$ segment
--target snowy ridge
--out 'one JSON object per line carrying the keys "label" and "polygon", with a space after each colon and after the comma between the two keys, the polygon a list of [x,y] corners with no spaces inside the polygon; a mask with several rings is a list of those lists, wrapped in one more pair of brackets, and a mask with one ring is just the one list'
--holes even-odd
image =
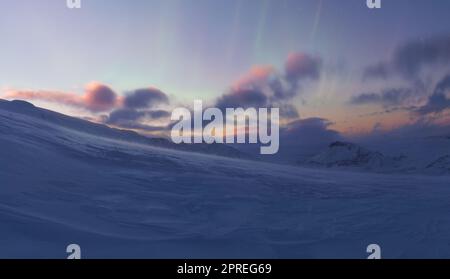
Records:
{"label": "snowy ridge", "polygon": [[394,158],[388,157],[379,152],[371,151],[352,143],[338,142],[340,141],[330,144],[328,149],[310,159],[309,163],[316,165],[327,167],[352,167],[370,170],[392,170],[399,166],[398,164],[403,158]]}
{"label": "snowy ridge", "polygon": [[37,107],[27,102],[18,100],[8,101],[0,99],[0,109],[14,113],[20,114],[44,121],[62,127],[89,134],[128,142],[132,142],[185,151],[197,152],[211,154],[229,157],[244,158],[250,158],[250,156],[226,145],[220,144],[175,144],[164,138],[152,138],[141,135],[133,131],[111,128],[105,125],[94,123],[81,119],[64,115],[59,113]]}
{"label": "snowy ridge", "polygon": [[450,174],[450,155],[446,155],[439,158],[435,161],[430,164],[426,167],[426,170],[432,173],[439,174]]}
{"label": "snowy ridge", "polygon": [[[442,151],[450,147],[449,143],[448,145],[427,154],[428,150],[427,146],[423,144],[416,150],[421,150],[421,153],[415,152],[416,154],[401,153],[401,155],[395,156],[387,156],[380,152],[370,150],[353,143],[343,142],[337,142],[331,143],[326,150],[310,159],[306,165],[314,167],[320,167],[351,170],[358,170],[385,173],[408,173],[435,174],[444,175],[449,173],[449,156],[442,156]],[[427,143],[430,145],[436,141],[435,139]]]}

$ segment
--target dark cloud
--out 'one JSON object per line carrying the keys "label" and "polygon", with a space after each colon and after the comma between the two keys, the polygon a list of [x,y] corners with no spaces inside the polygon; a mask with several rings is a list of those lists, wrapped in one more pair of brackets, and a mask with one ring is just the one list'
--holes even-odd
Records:
{"label": "dark cloud", "polygon": [[[350,101],[351,104],[380,104],[386,107],[396,106],[414,113],[410,117],[422,117],[432,113],[438,113],[443,111],[450,107],[450,102],[448,94],[450,80],[449,76],[444,77],[433,89],[432,81],[436,75],[444,70],[450,65],[450,36],[437,36],[431,38],[408,41],[397,48],[390,60],[367,67],[363,75],[364,79],[370,78],[385,79],[392,77],[395,78],[401,77],[408,83],[407,87],[411,89],[387,89],[379,93],[370,92],[353,97]],[[426,97],[426,105],[421,105]]]}
{"label": "dark cloud", "polygon": [[350,103],[354,105],[379,104],[386,107],[395,106],[402,104],[408,99],[414,95],[412,90],[407,88],[394,88],[390,89],[386,89],[380,93],[365,93],[355,96],[351,98]]}
{"label": "dark cloud", "polygon": [[281,140],[285,143],[310,144],[321,142],[327,144],[335,140],[341,138],[338,132],[329,128],[333,123],[326,119],[320,118],[308,118],[306,119],[300,119],[292,122],[282,129],[280,133]]}
{"label": "dark cloud", "polygon": [[144,117],[146,114],[145,112],[132,109],[119,109],[110,113],[110,114],[107,120],[107,124],[119,124],[125,122],[137,121]]}
{"label": "dark cloud", "polygon": [[151,107],[160,104],[169,104],[169,98],[163,92],[158,89],[154,88],[147,88],[145,89],[139,89],[127,94],[124,98],[123,103],[124,107],[129,108],[135,109],[139,109]]}
{"label": "dark cloud", "polygon": [[138,110],[125,108],[123,109],[119,109],[112,112],[110,114],[106,121],[107,124],[123,125],[125,123],[138,122],[144,119],[151,119],[156,120],[164,118],[168,118],[171,114],[167,111],[163,110]]}
{"label": "dark cloud", "polygon": [[149,111],[150,112],[132,110],[126,109],[118,110],[111,113],[110,116],[105,119],[105,124],[113,125],[120,128],[127,129],[140,130],[144,132],[161,132],[168,131],[170,127],[167,125],[159,125],[161,126],[145,124],[144,120],[148,120],[149,115],[156,114],[162,114],[161,112],[157,112]]}
{"label": "dark cloud", "polygon": [[239,90],[231,92],[232,93],[222,95],[216,102],[216,107],[220,108],[220,109],[241,107],[246,108],[253,107],[257,108],[262,107],[266,107],[267,105],[268,98],[262,91],[251,89],[242,89],[244,90]]}
{"label": "dark cloud", "polygon": [[424,68],[436,66],[447,66],[450,62],[450,36],[445,36],[441,37],[436,37],[425,39],[410,41],[398,47],[390,61],[380,63],[376,65],[370,66],[364,71],[363,78],[386,78],[390,75],[399,75],[408,79],[416,79]]}
{"label": "dark cloud", "polygon": [[439,37],[428,39],[409,42],[399,48],[394,55],[393,64],[394,68],[406,77],[415,77],[424,67],[436,65],[440,64],[443,65],[450,63],[450,36],[445,37]]}
{"label": "dark cloud", "polygon": [[155,88],[148,88],[146,89],[140,89],[130,92],[123,98],[122,107],[111,112],[106,118],[104,122],[108,124],[127,129],[134,129],[149,132],[166,130],[167,126],[152,126],[145,123],[150,120],[159,120],[167,118],[170,116],[170,112],[163,110],[159,110],[151,109],[163,104],[169,104],[169,97],[161,91]]}
{"label": "dark cloud", "polygon": [[280,118],[291,119],[295,119],[299,117],[300,116],[296,107],[290,104],[282,104],[278,105],[274,104],[269,106],[272,107],[278,107],[280,112]]}
{"label": "dark cloud", "polygon": [[401,126],[394,129],[388,130],[380,129],[372,132],[372,133],[363,135],[356,138],[363,142],[369,142],[373,141],[380,142],[384,142],[387,146],[397,141],[401,145],[406,143],[401,139],[414,139],[421,138],[440,137],[444,136],[450,138],[450,124],[439,124],[435,123],[431,120],[423,118],[421,118],[416,121],[412,123]]}
{"label": "dark cloud", "polygon": [[171,113],[167,111],[163,110],[150,110],[152,111],[147,111],[146,114],[149,118],[156,119],[167,118],[171,116]]}
{"label": "dark cloud", "polygon": [[280,129],[280,148],[279,152],[275,157],[284,161],[293,162],[300,162],[308,159],[322,151],[331,143],[344,138],[340,134],[340,133],[331,129],[332,122],[322,118],[309,118],[305,119],[299,119],[292,122]]}
{"label": "dark cloud", "polygon": [[392,113],[400,111],[407,111],[411,112],[417,110],[418,108],[418,106],[399,106],[395,107],[390,107],[381,111],[377,111],[369,113],[367,113],[359,115],[359,117],[369,117],[379,115],[383,115]]}
{"label": "dark cloud", "polygon": [[438,113],[450,108],[450,75],[447,75],[437,84],[432,95],[428,99],[427,103],[423,106],[417,109],[417,113],[424,115],[431,113]]}

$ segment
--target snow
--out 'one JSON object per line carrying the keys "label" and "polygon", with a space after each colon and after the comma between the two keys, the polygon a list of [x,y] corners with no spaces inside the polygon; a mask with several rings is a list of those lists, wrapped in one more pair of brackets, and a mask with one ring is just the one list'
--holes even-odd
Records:
{"label": "snow", "polygon": [[382,174],[307,168],[190,152],[153,145],[148,142],[134,140],[135,134],[116,132],[106,127],[55,114],[21,103],[0,102],[0,258],[66,258],[65,247],[72,243],[80,244],[83,258],[367,258],[366,246],[373,243],[380,244],[384,258],[450,258],[450,188],[449,177],[417,174]]}
{"label": "snow", "polygon": [[435,175],[446,175],[450,174],[450,166],[449,155],[441,155],[450,152],[450,140],[439,144],[442,138],[434,139],[416,139],[413,143],[409,144],[403,143],[407,147],[391,152],[398,156],[388,156],[378,151],[372,151],[357,144],[345,142],[334,142],[324,151],[313,157],[303,164],[304,166],[321,167],[350,170],[351,171],[367,171],[381,173],[415,173]]}
{"label": "snow", "polygon": [[378,152],[373,152],[354,144],[342,142],[333,142],[326,151],[314,157],[310,161],[311,163],[330,167],[337,166],[346,166],[361,167],[371,169],[378,168],[382,168],[387,165],[391,165],[390,158],[387,158],[382,154]]}

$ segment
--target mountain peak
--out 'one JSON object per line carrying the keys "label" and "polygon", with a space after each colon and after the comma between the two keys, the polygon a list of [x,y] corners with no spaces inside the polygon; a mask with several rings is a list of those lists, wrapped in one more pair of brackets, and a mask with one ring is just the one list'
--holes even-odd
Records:
{"label": "mountain peak", "polygon": [[382,153],[366,149],[356,144],[347,142],[337,141],[330,144],[327,150],[313,157],[310,161],[311,164],[328,167],[353,167],[373,169],[376,168],[382,168],[390,164],[389,159],[385,157]]}
{"label": "mountain peak", "polygon": [[356,148],[359,146],[353,143],[347,142],[337,141],[332,143],[329,146],[329,148],[342,147],[346,147],[350,149],[355,148]]}

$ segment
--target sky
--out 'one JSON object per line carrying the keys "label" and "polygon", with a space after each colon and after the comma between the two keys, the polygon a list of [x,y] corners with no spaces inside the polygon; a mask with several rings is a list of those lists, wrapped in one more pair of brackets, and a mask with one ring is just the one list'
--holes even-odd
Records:
{"label": "sky", "polygon": [[450,72],[450,0],[382,0],[382,9],[368,9],[365,0],[96,0],[82,0],[82,9],[67,9],[65,0],[0,0],[0,98],[27,100],[37,105],[68,114],[126,128],[157,131],[173,106],[192,105],[193,99],[200,99],[211,105],[280,106],[284,108],[284,123],[294,123],[310,119],[321,119],[321,125],[347,135],[359,135],[381,130],[389,130],[424,122],[442,125],[449,124],[448,109],[450,105],[446,77]]}

